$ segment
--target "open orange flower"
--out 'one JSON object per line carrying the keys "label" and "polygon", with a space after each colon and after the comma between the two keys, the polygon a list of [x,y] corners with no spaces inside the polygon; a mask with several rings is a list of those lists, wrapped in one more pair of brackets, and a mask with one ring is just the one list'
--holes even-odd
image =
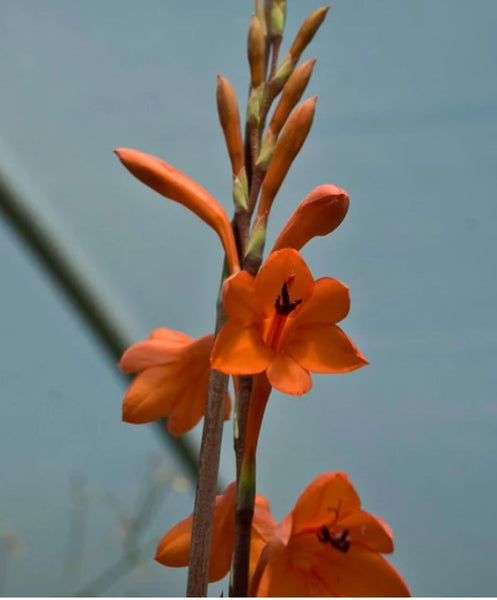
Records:
{"label": "open orange flower", "polygon": [[348,289],[344,284],[334,279],[325,277],[315,281],[298,251],[287,247],[271,254],[255,278],[245,271],[238,272],[226,280],[223,287],[223,300],[228,320],[217,336],[211,358],[212,367],[224,373],[236,375],[248,375],[266,371],[269,383],[281,392],[298,395],[308,392],[313,387],[309,371],[320,373],[346,373],[367,364],[366,359],[354,344],[336,324],[347,315],[350,305]]}
{"label": "open orange flower", "polygon": [[[223,578],[229,571],[234,550],[236,489],[236,482],[232,482],[226,489],[224,494],[216,496],[214,515],[213,533],[208,581],[213,582]],[[193,516],[191,515],[186,519],[180,522],[164,535],[157,548],[156,560],[165,566],[176,567],[184,567],[188,565],[191,539]],[[275,523],[271,515],[268,501],[262,495],[256,495],[252,532],[250,562],[250,575],[252,576],[262,549],[274,531]]]}
{"label": "open orange flower", "polygon": [[274,531],[273,535],[263,550],[251,583],[250,595],[275,597],[284,596],[356,596],[402,597],[411,595],[401,576],[380,554],[393,552],[393,539],[390,527],[379,518],[361,510],[360,499],[346,474],[340,471],[319,475],[300,496],[294,508]]}
{"label": "open orange flower", "polygon": [[[214,339],[213,333],[195,340],[180,332],[161,328],[153,331],[147,339],[132,346],[125,351],[118,366],[126,373],[138,372],[127,391],[123,401],[123,420],[130,423],[147,423],[168,415],[167,428],[174,435],[181,435],[193,428],[204,415],[207,400],[210,365],[210,356]],[[230,410],[230,400],[227,396],[225,418],[229,418]]]}

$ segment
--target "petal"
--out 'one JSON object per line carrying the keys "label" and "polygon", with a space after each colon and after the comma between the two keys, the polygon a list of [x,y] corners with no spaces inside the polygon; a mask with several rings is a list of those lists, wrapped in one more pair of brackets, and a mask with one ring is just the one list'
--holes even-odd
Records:
{"label": "petal", "polygon": [[184,343],[174,345],[159,339],[147,339],[133,345],[124,352],[119,364],[119,368],[125,373],[130,373],[178,360],[184,348]]}
{"label": "petal", "polygon": [[277,297],[281,295],[283,284],[287,282],[291,300],[299,299],[304,302],[312,293],[314,286],[314,281],[311,273],[301,256],[297,251],[289,248],[285,248],[270,255],[261,268],[255,279],[255,292],[264,316],[269,317],[275,313],[274,303]]}
{"label": "petal", "polygon": [[307,574],[304,570],[300,569],[291,561],[286,546],[279,540],[274,538],[265,548],[260,559],[266,562],[264,570],[258,582],[253,582],[255,589],[249,591],[257,597],[307,597],[310,595],[307,580]]}
{"label": "petal", "polygon": [[316,580],[320,582],[320,589],[325,585],[329,595],[352,597],[403,597],[410,596],[409,590],[399,573],[380,554],[362,547],[351,546],[350,551],[342,553],[324,545],[322,550],[314,562],[312,572]]}
{"label": "petal", "polygon": [[156,366],[178,359],[182,349],[186,347],[193,339],[185,334],[177,331],[164,328],[160,328],[151,332],[148,339],[137,343],[128,348],[124,353],[119,364],[119,368],[126,373],[130,373],[142,370],[149,367]]}
{"label": "petal", "polygon": [[295,313],[295,317],[290,316],[292,327],[297,327],[315,324],[334,324],[345,318],[349,311],[350,305],[349,288],[344,284],[339,281],[332,278],[325,277],[316,280],[313,292],[310,298],[307,299]]}
{"label": "petal", "polygon": [[194,427],[200,420],[205,413],[207,400],[210,365],[210,354],[212,349],[214,336],[210,334],[192,342],[184,352],[175,378],[182,383],[178,388],[173,406],[170,412],[168,420],[168,430],[174,435],[181,435]]}
{"label": "petal", "polygon": [[267,377],[271,385],[276,389],[281,392],[293,395],[301,395],[308,392],[312,387],[312,381],[308,371],[303,368],[290,356],[282,353],[277,353],[274,357],[267,371]]}
{"label": "petal", "polygon": [[253,326],[244,326],[236,322],[229,321],[222,328],[215,341],[211,357],[211,367],[227,374],[237,375],[252,374],[261,372],[267,368],[271,360],[272,352],[263,342],[260,328]]}
{"label": "petal", "polygon": [[[234,515],[236,496],[236,485],[233,481],[226,489],[224,494],[217,496],[214,511],[214,516],[209,575],[209,582],[218,581],[229,571],[234,540]],[[162,564],[172,567],[188,566],[193,518],[191,514],[187,519],[179,523],[166,533],[159,543],[155,559]]]}
{"label": "petal", "polygon": [[360,510],[348,515],[341,519],[339,523],[341,529],[348,529],[350,538],[353,542],[357,541],[374,551],[384,553],[389,553],[393,552],[393,533],[390,527],[381,519],[364,511]]}
{"label": "petal", "polygon": [[140,424],[153,421],[164,416],[171,410],[182,384],[177,378],[178,362],[170,364],[147,369],[138,374],[131,383],[123,401],[123,420],[130,423]]}
{"label": "petal", "polygon": [[310,530],[317,530],[324,525],[330,525],[345,516],[360,509],[360,499],[347,475],[342,472],[328,472],[320,475],[314,479],[299,497],[292,512],[293,519],[292,536]]}
{"label": "petal", "polygon": [[159,339],[167,341],[173,345],[176,344],[180,345],[193,341],[193,338],[181,332],[174,330],[166,328],[158,328],[150,332],[149,339]]}
{"label": "petal", "polygon": [[286,338],[284,344],[284,350],[294,358],[303,368],[316,373],[346,373],[360,368],[368,363],[364,356],[357,348],[350,338],[336,325],[317,325],[304,326],[296,328]]}
{"label": "petal", "polygon": [[250,579],[253,577],[259,558],[264,547],[275,532],[276,524],[270,512],[270,507],[267,499],[263,496],[258,494],[256,497],[252,527],[252,531],[250,551]]}
{"label": "petal", "polygon": [[349,206],[349,197],[346,191],[332,184],[325,184],[317,187],[307,195],[290,218],[275,242],[273,251],[286,247],[290,247],[299,250],[313,237],[326,235],[338,227],[345,217]]}
{"label": "petal", "polygon": [[174,405],[169,413],[167,424],[168,429],[171,434],[177,436],[181,435],[194,428],[205,414],[208,393],[209,371],[208,369],[201,374],[197,374],[195,370],[189,372],[185,369],[177,376],[183,379],[183,384],[176,395]]}
{"label": "petal", "polygon": [[226,313],[229,319],[234,319],[244,324],[261,323],[262,316],[257,303],[254,280],[248,272],[244,271],[240,271],[226,280],[223,286],[223,302]]}

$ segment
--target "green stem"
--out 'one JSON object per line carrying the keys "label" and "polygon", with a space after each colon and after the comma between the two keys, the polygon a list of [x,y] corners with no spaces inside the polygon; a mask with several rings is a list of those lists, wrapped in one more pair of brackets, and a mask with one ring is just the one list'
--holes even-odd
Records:
{"label": "green stem", "polygon": [[248,597],[249,575],[250,549],[252,526],[254,511],[256,487],[256,477],[255,458],[252,454],[248,459],[244,461],[238,483],[236,509],[236,516],[237,532],[232,565],[232,579],[230,587],[230,596],[235,597]]}

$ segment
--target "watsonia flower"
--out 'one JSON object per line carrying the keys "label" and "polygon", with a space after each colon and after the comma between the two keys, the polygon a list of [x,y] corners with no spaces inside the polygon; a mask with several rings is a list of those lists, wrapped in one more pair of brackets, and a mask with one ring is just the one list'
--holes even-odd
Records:
{"label": "watsonia flower", "polygon": [[295,249],[285,248],[271,254],[255,278],[245,271],[241,271],[226,280],[223,287],[223,301],[228,320],[217,336],[211,358],[212,367],[228,374],[237,375],[246,375],[266,372],[270,384],[281,392],[298,395],[308,392],[313,387],[309,371],[320,373],[345,373],[359,368],[367,364],[366,359],[347,336],[336,324],[347,315],[350,305],[348,289],[343,283],[328,277],[315,280],[301,256]]}
{"label": "watsonia flower", "polygon": [[[124,398],[122,410],[123,420],[130,423],[147,423],[168,415],[167,428],[172,435],[181,435],[193,428],[205,414],[210,366],[210,356],[214,339],[213,333],[195,340],[180,332],[162,328],[153,331],[147,339],[133,345],[123,353],[119,366],[124,373],[138,372],[128,389]],[[230,400],[228,396],[226,403],[225,418],[229,418],[230,410]]]}
{"label": "watsonia flower", "polygon": [[319,475],[302,493],[293,509],[275,529],[262,552],[250,585],[250,595],[265,597],[299,596],[304,597],[363,597],[367,596],[386,597],[401,597],[410,595],[407,586],[398,572],[381,555],[393,552],[393,537],[391,529],[382,519],[362,510],[360,499],[347,475],[342,472],[332,472]]}

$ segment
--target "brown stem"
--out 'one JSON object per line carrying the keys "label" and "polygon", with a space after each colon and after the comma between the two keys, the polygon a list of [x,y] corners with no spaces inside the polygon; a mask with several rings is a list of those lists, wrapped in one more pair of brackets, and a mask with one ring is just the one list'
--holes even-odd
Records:
{"label": "brown stem", "polygon": [[[228,376],[216,370],[212,369],[210,373],[207,404],[204,421],[199,461],[197,486],[193,517],[191,545],[190,550],[187,589],[187,597],[203,597],[207,595],[208,578],[211,548],[214,510],[225,407],[228,383]],[[225,322],[226,317],[220,292],[217,305],[216,334]],[[226,271],[226,261],[223,276]]]}
{"label": "brown stem", "polygon": [[216,370],[211,370],[207,408],[205,415],[199,462],[199,471],[194,510],[188,575],[187,592],[187,597],[203,597],[207,595],[207,590],[212,534],[214,509],[224,413],[228,380],[228,376]]}
{"label": "brown stem", "polygon": [[235,437],[234,443],[236,462],[236,468],[237,482],[240,478],[242,464],[245,451],[245,442],[250,402],[250,398],[252,387],[252,376],[240,376],[239,396],[238,425],[237,437]]}

